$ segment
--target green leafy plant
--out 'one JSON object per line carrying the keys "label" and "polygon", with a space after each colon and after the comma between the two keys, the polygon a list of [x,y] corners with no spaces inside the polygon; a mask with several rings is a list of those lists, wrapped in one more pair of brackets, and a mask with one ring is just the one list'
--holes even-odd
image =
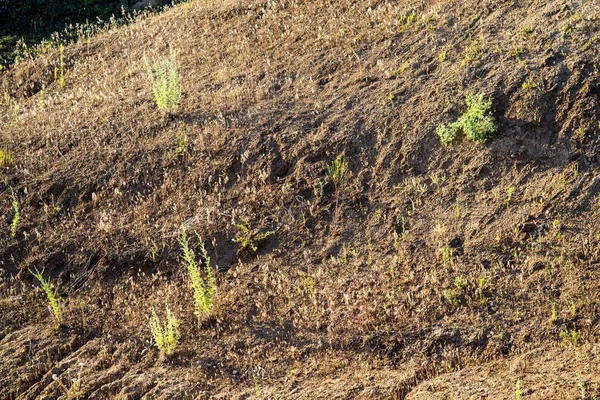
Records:
{"label": "green leafy plant", "polygon": [[566,328],[563,327],[559,333],[559,337],[563,346],[577,346],[578,342],[578,334],[576,330],[574,329],[570,330]]}
{"label": "green leafy plant", "polygon": [[443,145],[447,145],[451,143],[455,140],[458,135],[459,129],[452,125],[441,124],[437,127],[436,131],[436,135],[439,137],[440,141]]}
{"label": "green leafy plant", "polygon": [[521,400],[522,398],[522,393],[521,389],[522,381],[521,379],[518,379],[516,383],[515,392],[515,396],[516,400]]}
{"label": "green leafy plant", "polygon": [[62,321],[62,316],[57,291],[53,284],[48,280],[43,277],[44,268],[40,271],[36,269],[35,272],[30,270],[29,272],[39,281],[41,288],[46,295],[52,314],[59,325]]}
{"label": "green leafy plant", "polygon": [[187,153],[189,148],[185,134],[183,132],[178,135],[174,141],[174,144],[176,149],[176,153],[180,155]]}
{"label": "green leafy plant", "polygon": [[447,50],[442,50],[438,55],[438,59],[441,63],[442,62],[446,61],[448,53],[447,54]]}
{"label": "green leafy plant", "polygon": [[466,100],[467,110],[458,120],[452,123],[439,125],[436,132],[442,144],[447,145],[453,142],[457,137],[459,132],[463,132],[467,139],[476,142],[484,142],[491,138],[495,133],[497,128],[494,118],[491,112],[492,103],[491,99],[486,99],[483,94],[470,94]]}
{"label": "green leafy plant", "polygon": [[347,171],[347,164],[344,154],[340,155],[333,161],[327,166],[327,172],[330,179],[336,186],[342,185]]}
{"label": "green leafy plant", "polygon": [[154,308],[152,310],[152,314],[150,320],[150,327],[153,341],[155,345],[163,355],[168,356],[173,355],[179,342],[180,336],[178,328],[179,328],[179,321],[171,311],[167,305],[166,307],[166,317],[163,325]]}
{"label": "green leafy plant", "polygon": [[16,237],[18,226],[20,222],[21,219],[20,206],[15,194],[12,188],[10,188],[11,194],[10,196],[11,200],[11,205],[14,213],[12,221],[10,227],[11,236],[12,238]]}
{"label": "green leafy plant", "polygon": [[204,268],[204,278],[201,273],[202,264],[198,264],[194,253],[190,246],[186,231],[183,228],[179,242],[182,253],[182,261],[188,273],[193,290],[194,308],[195,315],[199,318],[210,311],[213,305],[217,289],[216,280],[210,262],[210,258],[207,253],[202,239],[198,236],[200,254],[203,260]]}
{"label": "green leafy plant", "polygon": [[240,248],[238,249],[238,253],[248,251],[252,253],[256,253],[258,249],[258,244],[276,233],[276,230],[268,231],[263,232],[259,233],[252,231],[247,225],[243,224],[233,224],[238,228],[240,232],[239,236],[233,239],[233,242],[240,244]]}
{"label": "green leafy plant", "polygon": [[181,95],[181,90],[178,66],[176,59],[176,54],[171,48],[169,57],[164,57],[152,62],[152,66],[145,54],[143,59],[152,88],[153,98],[158,108],[162,110],[174,110],[179,106]]}
{"label": "green leafy plant", "polygon": [[453,288],[448,289],[444,291],[444,297],[455,307],[459,305],[465,289],[467,285],[465,278],[461,276],[455,278],[453,284]]}

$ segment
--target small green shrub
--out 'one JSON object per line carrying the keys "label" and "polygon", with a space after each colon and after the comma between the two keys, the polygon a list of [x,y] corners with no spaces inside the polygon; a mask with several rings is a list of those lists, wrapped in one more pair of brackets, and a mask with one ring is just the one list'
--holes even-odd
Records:
{"label": "small green shrub", "polygon": [[436,129],[436,133],[440,139],[440,141],[443,145],[447,145],[453,142],[456,138],[458,134],[458,128],[452,124],[448,125],[444,124],[440,124]]}
{"label": "small green shrub", "polygon": [[58,324],[62,323],[62,318],[60,306],[57,292],[53,284],[48,280],[44,279],[43,274],[44,270],[38,271],[36,268],[35,272],[30,270],[30,273],[39,281],[41,289],[42,289],[46,296],[52,313]]}
{"label": "small green shrub", "polygon": [[201,268],[202,264],[198,265],[195,255],[190,246],[185,229],[183,229],[179,241],[180,247],[182,251],[182,261],[188,273],[193,290],[194,308],[195,315],[199,318],[210,311],[213,305],[216,294],[216,281],[213,270],[210,264],[210,258],[207,253],[202,239],[199,237],[200,254],[204,263],[204,277],[202,277]]}
{"label": "small green shrub", "polygon": [[166,308],[166,318],[164,324],[163,324],[153,308],[152,311],[152,315],[150,319],[150,326],[152,337],[154,344],[163,355],[168,356],[173,355],[179,342],[180,336],[178,328],[179,328],[179,320],[173,315],[167,305]]}
{"label": "small green shrub", "polygon": [[497,127],[493,116],[491,112],[492,100],[484,98],[484,94],[472,94],[466,97],[467,110],[458,120],[452,123],[439,125],[436,132],[442,144],[447,145],[453,142],[456,138],[459,132],[463,132],[467,139],[476,142],[484,142],[491,138],[496,133]]}
{"label": "small green shrub", "polygon": [[16,237],[18,226],[20,222],[21,219],[20,206],[15,194],[12,188],[10,188],[11,194],[10,196],[11,200],[11,205],[14,213],[12,221],[10,227],[11,236],[12,238]]}
{"label": "small green shrub", "polygon": [[327,172],[330,179],[335,185],[342,185],[344,180],[345,175],[347,170],[347,164],[344,154],[338,156],[335,160],[330,163],[332,164],[327,165]]}
{"label": "small green shrub", "polygon": [[176,53],[170,50],[170,56],[160,58],[151,64],[145,54],[143,60],[151,83],[154,101],[159,109],[164,110],[174,110],[179,106],[181,94],[181,90],[178,67],[176,60]]}
{"label": "small green shrub", "polygon": [[276,233],[276,230],[259,233],[254,233],[247,225],[241,224],[234,224],[240,231],[240,235],[232,240],[234,241],[232,242],[240,244],[240,249],[239,247],[238,253],[248,251],[252,253],[256,253],[258,249],[258,244]]}

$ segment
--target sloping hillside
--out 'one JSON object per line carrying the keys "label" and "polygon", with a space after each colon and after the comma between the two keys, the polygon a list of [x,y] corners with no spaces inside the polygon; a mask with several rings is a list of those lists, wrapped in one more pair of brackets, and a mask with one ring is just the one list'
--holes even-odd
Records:
{"label": "sloping hillside", "polygon": [[[64,48],[64,86],[59,85],[60,53],[56,48],[0,74],[0,148],[3,179],[0,188],[0,399],[240,399],[457,398],[590,399],[600,395],[599,200],[600,86],[598,48],[600,5],[591,0],[473,1],[193,1]],[[491,100],[496,134],[485,142],[470,142],[461,132],[450,145],[441,145],[435,129],[458,119],[466,110],[465,98],[474,93]],[[182,92],[180,106],[167,112],[156,108],[145,62],[167,56],[176,53]],[[213,308],[195,315],[193,292],[181,243],[184,231],[202,275],[214,270],[217,285]],[[151,339],[152,309],[164,321],[167,307],[179,321],[180,341],[173,355],[160,354]],[[33,273],[37,270],[57,288],[61,318],[55,319]]]}

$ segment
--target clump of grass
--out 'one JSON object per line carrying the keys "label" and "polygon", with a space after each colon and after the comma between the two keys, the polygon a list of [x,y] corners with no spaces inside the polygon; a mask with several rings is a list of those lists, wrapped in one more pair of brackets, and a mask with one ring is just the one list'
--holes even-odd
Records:
{"label": "clump of grass", "polygon": [[171,311],[167,305],[166,308],[166,317],[164,325],[158,316],[154,308],[152,310],[152,315],[150,319],[150,326],[152,337],[154,344],[162,354],[168,357],[169,356],[173,355],[179,342],[180,336],[178,328],[179,328],[179,321]]}
{"label": "clump of grass", "polygon": [[36,269],[34,273],[31,269],[30,272],[39,282],[41,288],[46,295],[52,314],[59,325],[62,321],[62,316],[57,291],[53,284],[48,280],[46,280],[43,276],[44,269],[40,271]]}
{"label": "clump of grass", "polygon": [[452,123],[439,125],[436,132],[442,144],[447,145],[453,142],[461,131],[467,139],[476,142],[484,142],[491,138],[495,134],[497,127],[493,116],[491,112],[492,100],[485,98],[483,94],[471,94],[466,99],[467,110],[458,120]]}
{"label": "clump of grass", "polygon": [[203,315],[207,314],[212,308],[216,294],[216,280],[210,262],[210,258],[207,253],[202,239],[198,237],[199,240],[200,254],[203,260],[204,268],[204,278],[201,272],[202,264],[198,264],[194,253],[190,246],[186,231],[183,228],[179,242],[182,253],[182,261],[188,273],[193,290],[194,308],[195,315],[199,318]]}
{"label": "clump of grass", "polygon": [[240,249],[239,247],[238,253],[248,251],[252,253],[256,253],[258,249],[258,244],[276,233],[276,230],[268,231],[260,233],[253,233],[250,228],[246,225],[242,224],[234,224],[240,231],[240,235],[232,240],[234,241],[232,242],[240,244]]}
{"label": "clump of grass", "polygon": [[15,194],[12,188],[10,188],[11,194],[10,196],[12,209],[14,214],[10,227],[11,238],[17,237],[16,236],[19,224],[21,220],[20,206]]}
{"label": "clump of grass", "polygon": [[152,62],[152,66],[145,54],[143,60],[149,77],[151,82],[153,97],[158,108],[162,110],[174,110],[179,106],[181,95],[181,90],[178,66],[176,60],[176,54],[171,48],[169,57],[162,57]]}

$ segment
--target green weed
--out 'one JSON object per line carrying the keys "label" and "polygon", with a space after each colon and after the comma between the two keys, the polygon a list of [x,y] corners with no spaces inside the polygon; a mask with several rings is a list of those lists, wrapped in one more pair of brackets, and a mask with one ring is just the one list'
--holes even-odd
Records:
{"label": "green weed", "polygon": [[153,308],[152,311],[152,315],[150,319],[150,326],[152,337],[154,344],[163,355],[168,356],[173,355],[179,342],[180,336],[178,328],[179,326],[179,321],[166,305],[166,318],[164,324],[163,324]]}
{"label": "green weed", "polygon": [[522,394],[521,387],[522,383],[521,379],[518,379],[516,383],[515,394],[515,396],[516,400],[521,400],[522,398]]}
{"label": "green weed", "polygon": [[467,111],[456,121],[449,124],[440,124],[436,130],[436,133],[439,137],[442,144],[446,145],[455,140],[459,132],[463,132],[468,140],[476,142],[484,142],[493,136],[497,129],[494,118],[491,113],[492,99],[485,99],[483,94],[472,94],[466,97]]}
{"label": "green weed", "polygon": [[[204,268],[196,262],[196,258],[194,253],[190,246],[185,229],[182,229],[182,233],[179,242],[182,253],[182,261],[188,273],[193,290],[194,308],[194,312],[198,319],[203,315],[207,314],[212,308],[217,291],[216,281],[213,270],[210,264],[210,258],[207,253],[202,239],[198,236],[199,242],[200,254],[203,260]],[[204,269],[204,276],[202,278],[201,269]]]}
{"label": "green weed", "polygon": [[31,269],[29,272],[39,281],[41,289],[42,289],[46,296],[51,310],[54,317],[59,325],[62,321],[61,309],[59,303],[57,291],[53,284],[48,280],[44,279],[43,274],[44,270],[43,269],[40,271],[36,269],[34,273]]}
{"label": "green weed", "polygon": [[538,84],[531,78],[528,78],[527,80],[522,83],[521,88],[524,90],[537,89],[539,88]]}
{"label": "green weed", "polygon": [[447,50],[442,50],[438,55],[438,59],[441,63],[442,62],[446,61],[447,57]]}
{"label": "green weed", "polygon": [[480,59],[485,54],[486,50],[484,46],[484,42],[482,38],[478,40],[473,40],[470,46],[466,49],[465,56],[464,61],[463,59],[462,65],[466,65],[466,64]]}
{"label": "green weed", "polygon": [[340,186],[343,184],[346,172],[347,172],[347,164],[344,154],[340,155],[333,161],[327,166],[327,172],[330,179],[336,186]]}
{"label": "green weed", "polygon": [[180,155],[182,155],[188,152],[189,147],[187,141],[186,135],[182,132],[175,138],[174,143],[176,149],[176,153]]}
{"label": "green weed", "polygon": [[530,27],[524,27],[519,30],[519,35],[524,37],[529,35],[533,33],[535,31]]}
{"label": "green weed", "polygon": [[400,26],[399,32],[402,32],[409,28],[415,21],[416,16],[414,12],[410,12],[410,13],[403,16],[397,21]]}
{"label": "green weed", "polygon": [[247,225],[241,224],[234,224],[240,231],[240,235],[232,240],[234,241],[232,242],[240,244],[240,249],[239,247],[238,253],[245,251],[249,251],[255,253],[258,249],[258,244],[276,233],[276,230],[261,232],[263,233],[253,233],[251,229]]}
{"label": "green weed", "polygon": [[578,334],[576,330],[574,329],[570,330],[566,328],[562,328],[559,334],[559,337],[563,346],[577,346],[578,342]]}
{"label": "green weed", "polygon": [[448,289],[444,291],[444,296],[452,305],[456,307],[459,305],[465,289],[467,285],[465,278],[461,276],[455,278],[453,284],[453,288]]}
{"label": "green weed", "polygon": [[583,141],[585,138],[587,134],[587,132],[585,128],[581,127],[575,131],[575,135],[576,137],[579,141]]}
{"label": "green weed", "polygon": [[13,238],[16,237],[18,226],[21,220],[20,206],[15,194],[12,188],[10,188],[11,194],[10,196],[11,200],[11,205],[14,213],[10,228],[11,237]]}
{"label": "green weed", "polygon": [[176,53],[170,50],[170,56],[160,58],[151,64],[145,54],[143,58],[148,76],[151,82],[153,97],[158,109],[163,110],[174,110],[179,106],[181,95],[181,90],[178,66],[176,60]]}
{"label": "green weed", "polygon": [[14,165],[14,158],[13,156],[8,150],[0,149],[0,168],[11,167]]}

